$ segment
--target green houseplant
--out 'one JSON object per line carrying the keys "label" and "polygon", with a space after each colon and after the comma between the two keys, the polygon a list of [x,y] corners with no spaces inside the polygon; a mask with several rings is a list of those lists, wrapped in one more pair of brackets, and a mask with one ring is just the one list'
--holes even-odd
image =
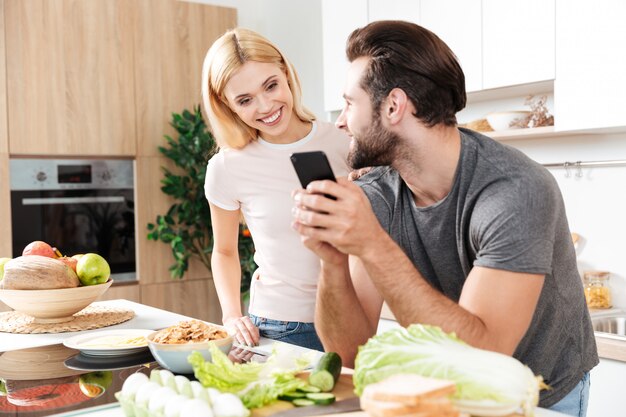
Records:
{"label": "green houseplant", "polygon": [[[204,184],[207,162],[217,151],[216,144],[203,119],[199,105],[192,112],[185,109],[181,114],[173,114],[171,124],[178,134],[177,140],[165,134],[167,146],[159,146],[159,151],[173,162],[179,169],[175,172],[163,167],[164,177],[161,181],[161,190],[175,200],[165,215],[157,215],[155,223],[147,224],[148,240],[161,241],[170,246],[174,262],[169,269],[172,278],[181,279],[188,269],[190,258],[198,258],[210,271],[210,256],[213,244],[213,237],[209,206],[205,197]],[[243,295],[248,292],[252,274],[256,267],[253,258],[254,248],[250,234],[245,224],[240,224],[239,249],[242,272],[241,289]]]}

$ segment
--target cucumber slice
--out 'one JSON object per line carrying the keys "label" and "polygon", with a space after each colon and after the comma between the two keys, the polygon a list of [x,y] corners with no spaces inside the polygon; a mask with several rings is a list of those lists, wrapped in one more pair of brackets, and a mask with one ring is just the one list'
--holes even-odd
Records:
{"label": "cucumber slice", "polygon": [[309,377],[309,384],[320,389],[322,391],[327,392],[332,391],[341,373],[342,363],[340,356],[334,352],[326,352],[321,357],[316,366],[311,373]]}
{"label": "cucumber slice", "polygon": [[290,392],[279,396],[278,399],[280,400],[287,401],[291,402],[297,399],[304,399],[306,396],[306,394],[301,392]]}
{"label": "cucumber slice", "polygon": [[327,405],[331,404],[336,401],[335,395],[334,395],[330,393],[308,393],[310,394],[306,394],[306,398],[312,400],[315,404],[320,405]]}
{"label": "cucumber slice", "polygon": [[296,399],[292,402],[296,407],[300,407],[309,406],[315,405],[315,402],[311,400],[304,398],[298,398],[300,399]]}
{"label": "cucumber slice", "polygon": [[305,385],[307,386],[300,387],[296,390],[305,393],[320,393],[321,391],[321,389],[317,387],[310,385]]}

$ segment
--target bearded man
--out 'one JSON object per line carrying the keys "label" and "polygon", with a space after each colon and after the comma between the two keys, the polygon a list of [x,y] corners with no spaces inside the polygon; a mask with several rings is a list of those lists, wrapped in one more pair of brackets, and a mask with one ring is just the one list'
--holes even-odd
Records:
{"label": "bearded man", "polygon": [[350,65],[344,94],[345,106],[335,125],[351,135],[349,162],[353,168],[376,167],[354,183],[347,180],[312,182],[306,189],[294,192],[294,228],[301,234],[304,244],[320,256],[322,267],[317,299],[315,324],[325,349],[338,352],[347,366],[352,366],[358,347],[376,332],[383,300],[387,303],[402,327],[416,322],[439,326],[474,346],[514,356],[542,377],[552,389],[541,393],[540,405],[576,416],[585,416],[589,387],[589,372],[598,362],[595,340],[577,267],[562,197],[553,176],[544,168],[516,150],[470,130],[458,128],[455,115],[466,105],[464,74],[453,53],[436,35],[418,25],[397,21],[377,21],[353,32],[347,42],[347,54]]}

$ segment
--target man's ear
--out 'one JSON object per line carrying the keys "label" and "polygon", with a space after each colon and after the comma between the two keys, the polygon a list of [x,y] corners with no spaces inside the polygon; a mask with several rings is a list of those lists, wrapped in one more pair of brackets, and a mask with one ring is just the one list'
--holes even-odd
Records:
{"label": "man's ear", "polygon": [[385,111],[384,115],[391,124],[395,124],[399,122],[402,118],[407,108],[408,98],[406,94],[402,89],[398,88],[394,88],[389,93],[386,100]]}

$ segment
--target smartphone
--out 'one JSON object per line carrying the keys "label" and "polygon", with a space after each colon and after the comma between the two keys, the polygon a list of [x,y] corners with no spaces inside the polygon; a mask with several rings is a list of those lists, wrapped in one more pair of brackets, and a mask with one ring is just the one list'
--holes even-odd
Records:
{"label": "smartphone", "polygon": [[325,153],[322,151],[314,151],[310,152],[300,152],[291,154],[290,158],[301,184],[303,188],[306,188],[310,182],[318,180],[330,180],[335,181],[335,177]]}

